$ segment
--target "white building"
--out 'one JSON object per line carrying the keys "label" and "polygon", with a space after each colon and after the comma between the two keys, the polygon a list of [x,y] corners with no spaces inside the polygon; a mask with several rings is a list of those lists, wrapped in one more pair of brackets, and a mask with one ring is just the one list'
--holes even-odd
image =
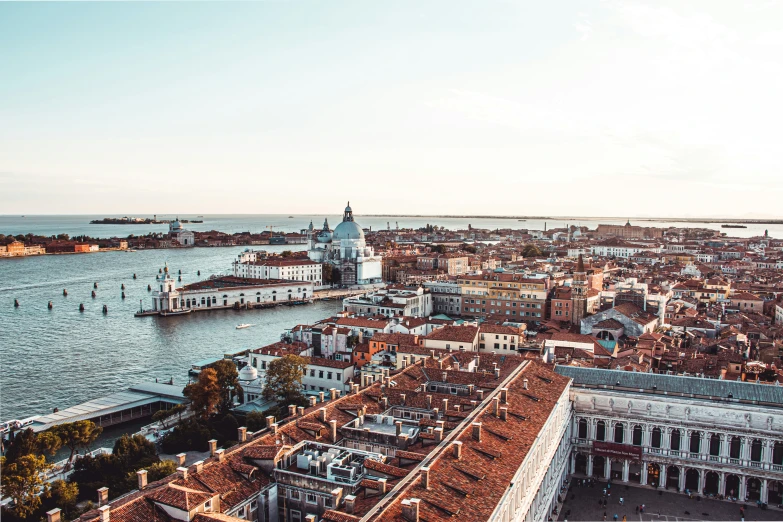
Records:
{"label": "white building", "polygon": [[395,288],[381,289],[358,296],[348,297],[343,300],[343,310],[352,314],[383,315],[387,317],[401,316],[412,317],[425,317],[431,315],[433,310],[432,294],[420,287],[414,290]]}
{"label": "white building", "polygon": [[160,312],[177,312],[185,310],[194,310],[216,308],[249,308],[281,302],[302,301],[309,299],[313,296],[314,286],[312,282],[304,281],[295,281],[252,279],[246,279],[229,276],[212,278],[178,288],[166,265],[161,275],[156,277],[157,280],[152,295],[152,310]]}
{"label": "white building", "polygon": [[187,247],[193,247],[195,242],[194,232],[184,229],[178,218],[169,224],[169,239],[178,242],[180,246]]}
{"label": "white building", "polygon": [[667,487],[682,491],[689,490],[695,495],[721,495],[739,499],[777,504],[783,502],[783,441],[779,435],[783,430],[783,387],[735,381],[563,366],[558,366],[555,371],[573,379],[571,390],[574,413],[572,435],[571,475],[610,478],[618,481],[661,488]]}
{"label": "white building", "polygon": [[256,279],[268,279],[302,281],[310,282],[317,287],[322,286],[322,264],[304,258],[286,258],[278,256],[258,260],[236,261],[233,265],[233,275],[236,277]]}
{"label": "white building", "polygon": [[331,232],[326,220],[322,230],[316,234],[311,221],[308,231],[308,255],[311,260],[320,263],[328,263],[339,270],[342,286],[360,286],[382,283],[381,257],[375,255],[373,248],[366,245],[364,233],[362,229],[354,220],[351,208],[349,204],[345,209],[342,222]]}

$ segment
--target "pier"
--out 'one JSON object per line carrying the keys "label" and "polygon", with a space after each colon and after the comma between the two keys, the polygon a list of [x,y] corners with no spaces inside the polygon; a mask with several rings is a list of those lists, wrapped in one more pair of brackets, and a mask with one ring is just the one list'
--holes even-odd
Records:
{"label": "pier", "polygon": [[57,425],[83,420],[92,420],[97,426],[106,427],[150,416],[161,409],[168,409],[179,404],[184,404],[188,402],[182,393],[183,387],[175,385],[156,383],[145,383],[133,386],[126,390],[95,399],[52,413],[35,417],[33,422],[28,426],[36,432],[44,431]]}

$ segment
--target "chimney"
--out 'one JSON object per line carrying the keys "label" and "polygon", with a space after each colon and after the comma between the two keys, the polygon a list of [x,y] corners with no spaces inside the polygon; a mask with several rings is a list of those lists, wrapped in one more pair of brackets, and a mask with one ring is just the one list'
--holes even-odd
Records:
{"label": "chimney", "polygon": [[401,505],[403,518],[408,522],[419,522],[419,509],[420,499],[413,498],[415,499],[406,499],[402,501]]}
{"label": "chimney", "polygon": [[217,441],[216,439],[212,439],[208,441],[209,446],[210,456],[214,456],[217,448]]}
{"label": "chimney", "polygon": [[386,397],[382,397],[381,400],[381,406],[383,410],[389,409],[388,408],[388,398]]}
{"label": "chimney", "polygon": [[501,420],[506,421],[507,421],[508,409],[508,407],[503,406],[505,407],[500,408],[500,416]]}
{"label": "chimney", "polygon": [[352,394],[357,394],[359,391],[360,385],[358,384],[353,384],[351,388],[352,388]]}
{"label": "chimney", "polygon": [[504,404],[508,404],[508,388],[501,388],[500,393],[500,401]]}
{"label": "chimney", "polygon": [[291,417],[296,415],[296,405],[288,405],[288,416]]}
{"label": "chimney", "polygon": [[356,496],[352,495],[347,495],[345,498],[345,509],[346,513],[351,514],[353,514],[356,500]]}
{"label": "chimney", "polygon": [[139,470],[135,473],[137,474],[138,488],[139,490],[143,490],[147,485],[147,474],[148,474],[147,470],[141,469],[143,470]]}
{"label": "chimney", "polygon": [[396,435],[400,435],[402,432],[402,422],[400,421],[396,421],[394,422],[396,429]]}
{"label": "chimney", "polygon": [[238,441],[239,442],[246,442],[247,440],[247,427],[238,427],[237,431]]}
{"label": "chimney", "polygon": [[337,390],[334,388],[330,388],[329,390],[330,396],[330,400],[334,401],[337,397]]}
{"label": "chimney", "polygon": [[463,443],[459,441],[455,441],[452,445],[453,449],[453,457],[457,460],[461,460],[462,444]]}
{"label": "chimney", "polygon": [[448,378],[447,372],[442,372],[442,382],[447,382],[447,378]]}
{"label": "chimney", "polygon": [[333,503],[332,502],[333,508],[331,509],[338,509],[339,507],[343,492],[343,488],[342,487],[338,487],[331,491],[331,492]]}
{"label": "chimney", "polygon": [[421,486],[424,490],[429,489],[429,474],[430,468],[428,467],[422,467],[420,471],[421,482]]}
{"label": "chimney", "polygon": [[99,512],[99,518],[100,522],[110,522],[110,506],[106,505],[105,505],[98,508]]}
{"label": "chimney", "polygon": [[403,369],[407,367],[408,363],[408,357],[406,354],[402,359],[402,364],[401,366]]}
{"label": "chimney", "polygon": [[438,360],[438,367],[439,369],[443,369],[443,362],[442,360]]}
{"label": "chimney", "polygon": [[467,387],[468,389],[468,393],[469,395],[473,395],[475,391],[475,385],[471,384],[470,383]]}
{"label": "chimney", "polygon": [[481,441],[481,437],[482,425],[480,422],[476,422],[472,423],[472,437],[479,442]]}
{"label": "chimney", "polygon": [[186,453],[180,453],[176,455],[176,463],[178,467],[184,466],[186,461]]}
{"label": "chimney", "polygon": [[460,371],[460,364],[459,362],[455,362],[454,365],[456,370],[459,371]]}
{"label": "chimney", "polygon": [[177,468],[177,473],[179,478],[183,480],[187,480],[188,474],[188,468],[181,466]]}
{"label": "chimney", "polygon": [[60,522],[61,520],[61,509],[59,508],[55,508],[45,513],[47,517],[47,522]]}
{"label": "chimney", "polygon": [[309,399],[309,407],[314,407],[317,403],[317,399],[315,396],[311,396]]}
{"label": "chimney", "polygon": [[476,391],[477,396],[479,401],[483,401],[484,397],[484,391],[480,389]]}
{"label": "chimney", "polygon": [[427,409],[431,409],[432,407],[432,397],[431,395],[427,395],[426,398],[426,403]]}
{"label": "chimney", "polygon": [[298,407],[297,410],[297,414],[299,417],[303,417],[304,415],[305,408],[303,407]]}
{"label": "chimney", "polygon": [[492,399],[494,415],[499,418],[499,404],[500,402],[499,397],[498,398],[497,396]]}
{"label": "chimney", "polygon": [[405,404],[406,396],[406,394],[400,394],[401,403],[404,407]]}
{"label": "chimney", "polygon": [[528,388],[528,382],[529,382],[527,378],[524,378],[523,381],[523,389],[527,390]]}
{"label": "chimney", "polygon": [[322,391],[320,391],[318,397],[318,402],[320,403],[324,402],[325,393]]}
{"label": "chimney", "polygon": [[429,350],[431,351],[431,355],[432,359],[435,359],[436,358],[435,354],[435,350]]}
{"label": "chimney", "polygon": [[321,422],[326,422],[327,420],[327,411],[325,407],[321,407],[318,411],[319,411],[319,417]]}
{"label": "chimney", "polygon": [[497,380],[500,376],[500,368],[496,368],[498,367],[494,368],[494,375]]}
{"label": "chimney", "polygon": [[379,482],[380,487],[379,485],[380,494],[384,494],[386,493],[387,483],[387,479],[385,478],[381,478],[376,481]]}
{"label": "chimney", "polygon": [[335,420],[330,420],[329,423],[330,423],[330,427],[331,439],[332,443],[336,443],[337,439],[337,421]]}
{"label": "chimney", "polygon": [[108,503],[108,499],[109,491],[108,487],[102,487],[97,490],[98,496],[98,505],[99,507],[107,504]]}
{"label": "chimney", "polygon": [[220,463],[224,461],[225,451],[224,449],[218,449],[217,451],[216,449],[215,455]]}
{"label": "chimney", "polygon": [[434,418],[438,418],[439,414],[439,408],[433,408],[432,410],[434,413]]}
{"label": "chimney", "polygon": [[316,515],[312,514],[308,514],[305,518],[305,522],[318,522],[318,518]]}
{"label": "chimney", "polygon": [[200,473],[203,469],[204,462],[203,460],[199,460],[193,464],[195,474],[196,473]]}
{"label": "chimney", "polygon": [[434,432],[435,436],[435,440],[438,442],[442,442],[444,435],[444,431],[442,427],[437,427],[439,428],[435,428]]}
{"label": "chimney", "polygon": [[271,430],[272,434],[277,434],[279,426],[278,423],[273,423],[271,426]]}
{"label": "chimney", "polygon": [[266,418],[265,416],[266,426],[267,428],[271,428],[272,426],[275,422],[275,417],[273,416],[267,416]]}

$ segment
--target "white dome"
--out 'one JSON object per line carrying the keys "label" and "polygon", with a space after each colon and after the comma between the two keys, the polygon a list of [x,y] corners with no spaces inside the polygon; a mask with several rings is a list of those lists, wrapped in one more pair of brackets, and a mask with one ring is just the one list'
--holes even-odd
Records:
{"label": "white dome", "polygon": [[358,240],[364,240],[364,233],[359,225],[353,221],[342,221],[335,229],[333,235],[333,240],[341,240],[345,239]]}
{"label": "white dome", "polygon": [[238,377],[240,381],[252,381],[258,378],[258,374],[257,369],[250,365],[247,365],[240,370]]}

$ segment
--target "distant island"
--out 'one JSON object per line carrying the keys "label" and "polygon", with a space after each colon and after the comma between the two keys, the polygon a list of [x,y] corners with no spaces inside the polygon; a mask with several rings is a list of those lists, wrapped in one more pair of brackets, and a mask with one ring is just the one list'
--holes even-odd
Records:
{"label": "distant island", "polygon": [[[174,220],[160,220],[153,218],[120,217],[122,218],[105,218],[90,221],[90,224],[135,225],[160,224],[167,224],[172,222]],[[203,220],[197,220],[177,219],[181,223],[203,223]]]}

